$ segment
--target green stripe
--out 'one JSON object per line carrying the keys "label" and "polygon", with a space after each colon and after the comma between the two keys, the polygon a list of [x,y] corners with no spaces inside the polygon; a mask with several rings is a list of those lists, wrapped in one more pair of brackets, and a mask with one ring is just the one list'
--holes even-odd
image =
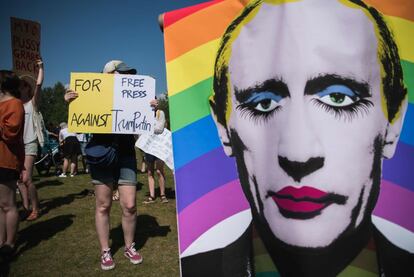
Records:
{"label": "green stripe", "polygon": [[254,260],[256,272],[277,272],[277,270],[273,263],[273,262],[268,254],[263,254],[265,255],[255,255]]}
{"label": "green stripe", "polygon": [[280,277],[279,273],[277,272],[256,272],[255,276],[258,277]]}
{"label": "green stripe", "polygon": [[375,251],[374,251],[367,249],[363,249],[360,253],[353,261],[351,265],[355,267],[356,267],[360,268],[369,272],[377,273],[378,272],[378,268],[377,259]]}
{"label": "green stripe", "polygon": [[369,272],[360,268],[351,266],[348,266],[346,269],[336,276],[339,277],[356,277],[354,276],[363,277],[378,277],[378,274],[376,273]]}
{"label": "green stripe", "polygon": [[171,121],[171,131],[176,131],[181,128],[210,114],[210,107],[208,101],[209,96],[211,95],[212,89],[212,77],[204,80],[181,92],[174,95],[169,98],[170,112],[172,116]]}
{"label": "green stripe", "polygon": [[409,102],[414,104],[414,63],[412,63],[408,61],[402,60],[401,62],[403,70],[404,78],[404,82],[406,86],[408,89],[408,100]]}

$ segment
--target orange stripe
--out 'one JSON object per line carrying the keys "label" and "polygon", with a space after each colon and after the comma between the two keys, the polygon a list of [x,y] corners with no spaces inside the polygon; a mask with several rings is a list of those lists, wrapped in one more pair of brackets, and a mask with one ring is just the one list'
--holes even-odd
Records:
{"label": "orange stripe", "polygon": [[414,1],[412,0],[364,0],[365,3],[374,7],[380,11],[384,14],[403,18],[407,20],[414,21]]}
{"label": "orange stripe", "polygon": [[193,6],[191,6],[176,10],[165,13],[164,24],[164,29],[175,23],[175,22],[180,20],[198,11],[208,7],[219,2],[223,1],[225,0],[216,0],[204,3],[203,3]]}
{"label": "orange stripe", "polygon": [[197,47],[210,41],[219,38],[233,19],[237,16],[244,6],[246,1],[238,0],[226,0],[201,10],[194,15],[190,15],[171,25],[165,29],[165,41],[168,41],[165,46],[165,53],[166,61],[168,62],[178,57],[192,49]]}

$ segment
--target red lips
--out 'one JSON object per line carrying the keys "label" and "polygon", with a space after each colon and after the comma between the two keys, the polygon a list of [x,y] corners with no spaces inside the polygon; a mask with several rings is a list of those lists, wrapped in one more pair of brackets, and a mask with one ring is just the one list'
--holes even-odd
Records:
{"label": "red lips", "polygon": [[286,211],[296,213],[313,213],[319,211],[328,206],[332,202],[323,200],[327,198],[328,193],[314,188],[305,186],[298,188],[289,186],[282,189],[276,193],[271,196],[279,208]]}

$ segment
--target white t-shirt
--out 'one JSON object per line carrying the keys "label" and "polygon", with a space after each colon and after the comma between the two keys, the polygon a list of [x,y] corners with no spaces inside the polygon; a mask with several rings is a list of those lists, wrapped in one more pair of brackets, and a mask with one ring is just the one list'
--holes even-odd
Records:
{"label": "white t-shirt", "polygon": [[59,140],[61,141],[63,141],[68,137],[72,136],[76,137],[76,133],[72,133],[68,131],[68,128],[64,128],[60,130],[59,135]]}
{"label": "white t-shirt", "polygon": [[37,138],[33,118],[33,114],[34,110],[32,100],[30,100],[24,104],[25,115],[24,134],[23,136],[25,144],[30,143],[36,140]]}
{"label": "white t-shirt", "polygon": [[76,134],[76,136],[79,142],[87,142],[87,138],[85,134],[83,133],[80,133]]}

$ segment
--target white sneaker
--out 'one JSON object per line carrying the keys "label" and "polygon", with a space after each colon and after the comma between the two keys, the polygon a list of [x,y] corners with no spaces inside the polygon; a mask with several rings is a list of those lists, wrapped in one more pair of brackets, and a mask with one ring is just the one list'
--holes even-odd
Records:
{"label": "white sneaker", "polygon": [[67,176],[66,174],[62,173],[57,177],[64,178],[68,177]]}

